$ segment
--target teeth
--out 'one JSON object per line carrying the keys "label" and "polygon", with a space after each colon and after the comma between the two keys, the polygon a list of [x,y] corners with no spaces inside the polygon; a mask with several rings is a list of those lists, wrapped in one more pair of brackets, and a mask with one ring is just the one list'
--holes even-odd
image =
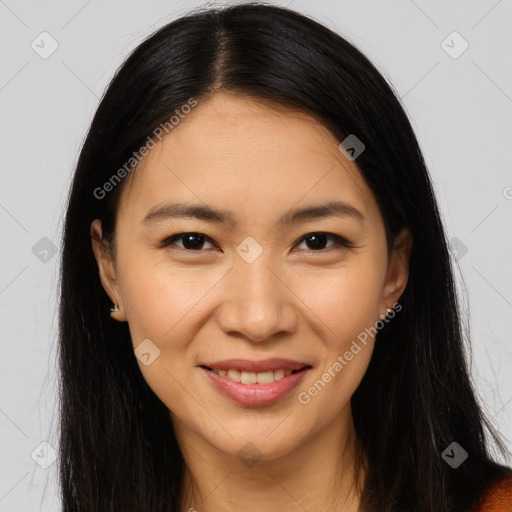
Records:
{"label": "teeth", "polygon": [[273,372],[274,374],[274,378],[275,380],[279,380],[283,378],[285,374],[285,371],[282,369],[280,369]]}
{"label": "teeth", "polygon": [[242,381],[241,380],[241,373],[237,370],[232,370],[232,369],[227,371],[227,377],[232,380],[238,382]]}
{"label": "teeth", "polygon": [[[242,371],[240,375],[240,382],[244,383],[245,384],[252,384],[256,383],[256,377],[257,373],[251,372]],[[257,374],[260,375],[262,374]]]}
{"label": "teeth", "polygon": [[255,374],[254,373],[255,379],[259,384],[265,384],[272,383],[275,379],[274,372],[272,371],[266,371],[268,372],[263,372]]}
{"label": "teeth", "polygon": [[230,369],[231,370],[216,369],[212,369],[213,372],[221,376],[225,376],[231,380],[245,384],[253,384],[257,383],[262,384],[269,384],[286,376],[292,375],[293,371],[289,369],[279,369],[274,371],[258,372],[260,373],[242,371]]}

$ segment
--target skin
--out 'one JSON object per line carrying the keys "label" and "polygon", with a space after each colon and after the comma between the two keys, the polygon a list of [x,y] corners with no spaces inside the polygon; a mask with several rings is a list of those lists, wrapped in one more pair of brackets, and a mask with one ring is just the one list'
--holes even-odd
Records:
{"label": "skin", "polygon": [[[115,321],[128,321],[134,349],[147,338],[159,348],[161,354],[147,367],[137,358],[141,373],[157,396],[166,404],[187,466],[183,488],[183,511],[276,511],[357,510],[359,501],[355,488],[353,457],[355,433],[349,400],[367,370],[374,344],[372,336],[347,365],[306,406],[298,401],[297,394],[310,388],[350,347],[353,340],[397,302],[407,283],[412,238],[406,229],[399,235],[388,262],[383,220],[374,196],[357,169],[357,161],[350,161],[338,149],[339,142],[321,122],[305,113],[242,96],[222,93],[202,101],[149,153],[130,176],[120,198],[113,255],[103,245],[100,219],[91,224],[92,244],[102,284],[119,310],[111,314]],[[281,356],[307,362],[313,367],[298,388],[274,405],[247,408],[219,394],[197,366],[206,361],[233,358],[262,359]],[[238,225],[230,227],[198,219],[161,218],[149,224],[141,221],[152,207],[177,201],[203,204],[232,211]],[[349,216],[332,216],[280,226],[277,219],[293,208],[318,204],[342,198],[364,214],[364,224]],[[244,260],[235,249],[249,235],[264,249],[252,264]],[[332,233],[350,240],[356,247],[348,248],[327,237],[320,249],[302,238],[310,232]],[[196,250],[181,239],[162,247],[163,240],[181,231],[207,235],[205,243]],[[250,468],[236,455],[250,441],[262,457]]]}

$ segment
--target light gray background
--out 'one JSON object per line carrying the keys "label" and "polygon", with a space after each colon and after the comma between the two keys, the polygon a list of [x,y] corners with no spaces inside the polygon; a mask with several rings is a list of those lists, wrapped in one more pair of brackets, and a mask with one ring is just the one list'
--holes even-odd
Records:
{"label": "light gray background", "polygon": [[[43,470],[30,455],[44,441],[57,448],[55,366],[57,325],[56,296],[59,258],[46,238],[59,250],[63,207],[78,152],[103,90],[126,55],[149,33],[201,3],[190,1],[116,1],[80,0],[47,2],[0,0],[0,133],[1,155],[0,220],[2,247],[0,254],[0,315],[2,329],[0,367],[0,511],[60,511],[56,479],[56,463]],[[475,384],[487,412],[512,447],[512,342],[509,322],[512,315],[512,245],[510,223],[512,216],[512,159],[510,140],[512,124],[512,69],[510,65],[512,0],[453,1],[399,0],[382,2],[365,0],[321,1],[275,1],[306,13],[348,38],[367,54],[398,91],[416,131],[434,181],[449,238],[454,239],[455,255],[468,290],[473,353],[472,364]],[[30,45],[49,48],[49,39],[40,42],[44,30],[58,42],[57,50],[44,60]],[[467,50],[456,58],[450,57],[464,47],[453,35],[442,43],[455,30],[470,44]]]}

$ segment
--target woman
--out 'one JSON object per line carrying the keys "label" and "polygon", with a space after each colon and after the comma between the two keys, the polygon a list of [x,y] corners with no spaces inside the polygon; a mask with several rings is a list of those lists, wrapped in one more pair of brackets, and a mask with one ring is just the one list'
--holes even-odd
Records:
{"label": "woman", "polygon": [[[509,510],[512,506],[512,471],[492,460],[485,438],[487,429],[505,456],[504,444],[482,413],[470,383],[447,243],[428,173],[412,128],[395,94],[373,65],[350,43],[313,20],[281,7],[249,4],[196,12],[166,25],[139,46],[117,72],[100,103],[78,160],[66,215],[62,266],[60,316],[61,414],[60,474],[64,511],[84,511],[343,510],[347,512]],[[498,499],[502,508],[488,508]]]}

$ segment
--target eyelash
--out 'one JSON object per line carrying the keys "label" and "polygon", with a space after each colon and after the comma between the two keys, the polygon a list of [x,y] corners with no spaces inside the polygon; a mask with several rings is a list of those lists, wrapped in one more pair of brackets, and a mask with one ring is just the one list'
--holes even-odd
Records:
{"label": "eyelash", "polygon": [[[336,247],[336,245],[340,246],[340,248],[346,248],[350,249],[356,246],[341,236],[327,232],[310,232],[299,239],[295,244],[299,244],[305,241],[310,235],[323,235],[337,242],[337,244],[327,248],[319,249],[307,249],[308,252],[326,252]],[[167,238],[162,242],[162,247],[169,247],[177,240],[182,240],[187,235],[196,235],[204,238],[205,242],[214,243],[209,237],[201,233],[193,232],[181,232],[183,233],[178,233]],[[190,252],[195,252],[199,253],[204,251],[200,249],[198,250],[183,248],[185,247],[178,247],[178,249]]]}

